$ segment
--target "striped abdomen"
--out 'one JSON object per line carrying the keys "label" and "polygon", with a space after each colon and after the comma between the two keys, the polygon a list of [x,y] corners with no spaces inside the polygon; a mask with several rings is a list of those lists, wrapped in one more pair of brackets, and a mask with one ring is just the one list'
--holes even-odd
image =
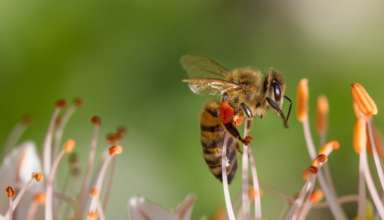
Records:
{"label": "striped abdomen", "polygon": [[[216,101],[211,101],[206,104],[201,115],[200,125],[201,127],[201,143],[203,148],[203,152],[204,158],[212,174],[218,179],[222,181],[221,155],[223,147],[224,137],[226,131],[224,127],[219,118],[219,112],[220,104]],[[237,170],[237,164],[236,151],[238,143],[228,133],[227,156],[229,163],[227,166],[228,183],[232,183],[231,182]]]}

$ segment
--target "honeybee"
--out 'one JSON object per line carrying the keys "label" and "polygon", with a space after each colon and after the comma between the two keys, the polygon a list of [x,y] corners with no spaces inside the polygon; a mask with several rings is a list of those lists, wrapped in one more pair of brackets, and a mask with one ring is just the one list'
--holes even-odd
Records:
{"label": "honeybee", "polygon": [[[228,134],[227,151],[227,163],[228,184],[232,181],[237,169],[237,162],[236,151],[241,152],[240,148],[240,144],[250,144],[251,136],[242,137],[236,127],[241,123],[241,119],[258,117],[262,118],[269,109],[273,109],[280,117],[283,121],[284,126],[288,128],[288,121],[292,107],[292,102],[290,98],[285,95],[286,86],[282,74],[275,70],[270,70],[265,76],[258,70],[246,67],[230,70],[224,67],[214,60],[209,58],[189,55],[183,55],[180,60],[182,66],[188,74],[189,78],[183,80],[195,94],[203,94],[220,96],[220,100],[212,100],[207,103],[204,108],[200,118],[201,142],[204,158],[212,174],[222,182],[221,155],[225,135]],[[289,102],[288,114],[284,114],[282,108],[284,99]]]}

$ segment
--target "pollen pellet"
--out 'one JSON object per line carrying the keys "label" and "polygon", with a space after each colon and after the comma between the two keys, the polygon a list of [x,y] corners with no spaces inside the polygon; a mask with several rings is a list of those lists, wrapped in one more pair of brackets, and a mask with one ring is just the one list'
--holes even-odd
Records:
{"label": "pollen pellet", "polygon": [[307,79],[303,79],[299,81],[297,88],[297,108],[296,112],[298,120],[301,122],[307,120],[308,116],[308,102],[309,98],[308,85],[308,81]]}
{"label": "pollen pellet", "polygon": [[14,188],[15,187],[9,186],[7,187],[6,187],[5,191],[8,198],[13,198],[15,196],[16,192]]}
{"label": "pollen pellet", "polygon": [[375,102],[374,101],[362,85],[358,83],[353,83],[352,86],[352,95],[354,103],[356,103],[357,106],[360,110],[366,117],[370,117],[377,114],[378,110]]}

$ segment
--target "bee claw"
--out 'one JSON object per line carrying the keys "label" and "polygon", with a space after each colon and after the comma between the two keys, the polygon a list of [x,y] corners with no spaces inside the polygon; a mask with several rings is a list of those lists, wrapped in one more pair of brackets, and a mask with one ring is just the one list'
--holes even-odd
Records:
{"label": "bee claw", "polygon": [[241,140],[242,143],[246,145],[249,145],[253,138],[251,136],[247,136]]}

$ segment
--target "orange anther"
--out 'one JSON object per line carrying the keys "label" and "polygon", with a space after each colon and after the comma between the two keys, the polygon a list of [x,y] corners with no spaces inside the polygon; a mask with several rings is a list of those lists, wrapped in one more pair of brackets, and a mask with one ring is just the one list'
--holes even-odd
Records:
{"label": "orange anther", "polygon": [[316,118],[316,126],[317,130],[320,135],[324,135],[327,133],[328,125],[328,115],[329,109],[328,100],[326,96],[321,96],[317,99]]}
{"label": "orange anther", "polygon": [[361,118],[356,120],[354,128],[353,145],[355,152],[359,154],[362,148],[366,147],[367,140],[366,129],[366,121],[363,119]]}
{"label": "orange anther", "polygon": [[58,108],[65,108],[67,105],[67,103],[65,99],[60,99],[56,101],[55,106]]}
{"label": "orange anther", "polygon": [[101,127],[101,118],[98,116],[93,116],[91,119],[91,123],[94,124],[94,125],[99,127],[100,125]]}
{"label": "orange anther", "polygon": [[44,179],[44,175],[42,173],[38,172],[34,172],[33,174],[32,172],[32,178],[36,180],[35,181],[39,182],[43,180]]}
{"label": "orange anther", "polygon": [[353,83],[352,86],[352,94],[353,100],[356,104],[359,109],[366,117],[370,117],[377,114],[378,110],[375,102],[374,101],[362,85],[358,83]]}
{"label": "orange anther", "polygon": [[301,122],[307,120],[308,116],[308,102],[309,98],[308,85],[308,81],[307,79],[303,79],[299,81],[297,88],[297,108],[296,112],[298,120]]}
{"label": "orange anther", "polygon": [[46,196],[44,192],[40,192],[40,193],[35,194],[33,198],[33,201],[38,204],[43,204],[45,202]]}
{"label": "orange anther", "polygon": [[13,198],[15,196],[16,192],[14,187],[10,186],[9,186],[7,187],[6,187],[5,191],[8,198]]}
{"label": "orange anther", "polygon": [[310,202],[313,204],[320,202],[323,198],[324,197],[324,193],[321,190],[317,189],[319,190],[315,190],[310,196]]}
{"label": "orange anther", "polygon": [[72,152],[73,152],[74,149],[76,145],[76,141],[72,139],[67,140],[64,144],[64,152],[68,154]]}

